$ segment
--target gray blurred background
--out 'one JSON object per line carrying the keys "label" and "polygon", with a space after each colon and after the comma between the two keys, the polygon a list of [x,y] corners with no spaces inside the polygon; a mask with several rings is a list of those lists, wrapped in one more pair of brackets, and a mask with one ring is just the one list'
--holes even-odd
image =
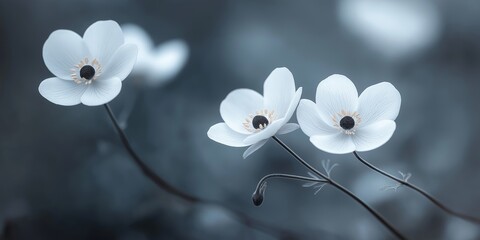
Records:
{"label": "gray blurred background", "polygon": [[[173,80],[158,87],[146,87],[134,83],[134,76],[127,79],[119,96],[110,103],[118,116],[133,106],[126,131],[136,150],[156,172],[178,188],[200,197],[220,201],[270,225],[292,232],[299,239],[389,239],[393,236],[362,207],[333,188],[327,187],[317,194],[297,182],[278,180],[270,181],[264,204],[255,208],[251,201],[251,194],[261,176],[274,172],[306,174],[306,170],[272,141],[244,161],[241,156],[244,149],[228,147],[211,141],[206,134],[209,127],[220,121],[219,104],[231,90],[242,87],[262,91],[263,81],[274,68],[284,66],[289,68],[295,76],[297,87],[304,87],[303,98],[314,99],[317,82],[334,73],[341,73],[353,80],[360,92],[368,86],[383,81],[393,82],[402,95],[402,105],[395,134],[389,142],[380,148],[360,155],[381,168],[399,176],[398,171],[413,173],[410,181],[420,186],[454,209],[480,217],[480,186],[478,142],[480,50],[480,2],[472,0],[451,1],[379,0],[305,1],[223,1],[92,0],[76,1],[54,0],[0,0],[0,227],[4,239],[275,239],[279,237],[242,225],[224,209],[208,205],[189,204],[159,189],[141,174],[124,150],[103,107],[63,107],[52,104],[40,96],[37,89],[40,82],[52,75],[44,65],[41,48],[51,31],[62,28],[82,34],[89,25],[98,20],[112,19],[121,24],[134,23],[143,27],[157,44],[173,38],[185,39],[190,49],[190,56],[184,69]],[[314,165],[321,168],[321,160],[328,159],[341,165],[333,170],[333,177],[353,191],[379,211],[393,224],[412,239],[480,239],[480,227],[447,215],[410,189],[400,188],[397,192],[380,190],[395,184],[363,166],[351,155],[332,155],[317,150],[299,130],[280,137]]]}

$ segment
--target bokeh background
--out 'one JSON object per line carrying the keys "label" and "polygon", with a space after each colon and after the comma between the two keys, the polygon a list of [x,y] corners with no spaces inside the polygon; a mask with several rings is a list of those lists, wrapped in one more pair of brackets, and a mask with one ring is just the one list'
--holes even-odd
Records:
{"label": "bokeh background", "polygon": [[[156,172],[178,188],[200,197],[219,201],[275,228],[290,232],[295,239],[389,239],[393,236],[362,207],[333,188],[327,187],[314,196],[314,189],[301,187],[300,183],[281,180],[270,181],[264,204],[260,207],[252,206],[251,195],[258,181],[263,175],[274,172],[306,174],[306,170],[272,141],[246,159],[242,159],[243,149],[228,147],[211,141],[206,134],[209,127],[220,121],[219,104],[231,90],[242,87],[262,91],[263,81],[274,68],[284,66],[293,72],[297,85],[304,88],[303,98],[314,99],[317,82],[334,73],[341,73],[352,79],[360,92],[370,85],[383,81],[392,82],[402,94],[402,106],[394,136],[381,148],[362,154],[366,159],[391,173],[408,172],[412,174],[410,181],[420,186],[454,209],[480,217],[479,132],[480,17],[480,2],[472,0],[447,1],[383,0],[295,1],[226,1],[90,0],[76,1],[54,0],[0,0],[0,231],[4,239],[278,239],[278,234],[263,232],[239,223],[231,213],[219,207],[185,202],[159,189],[141,174],[122,147],[103,107],[63,107],[52,104],[40,96],[37,89],[42,80],[51,76],[42,59],[42,47],[49,34],[56,29],[70,29],[81,34],[96,20],[113,19],[121,24],[134,23],[145,29],[156,45],[172,39],[182,39],[189,47],[188,59],[183,69],[170,80],[154,86],[142,84],[141,77],[133,75],[125,81],[121,94],[110,103],[126,127],[126,131],[135,149]],[[335,179],[349,188],[379,211],[411,239],[480,239],[480,227],[447,215],[410,189],[400,188],[397,192],[380,190],[395,184],[363,166],[351,155],[331,155],[315,149],[300,130],[280,137],[319,169],[322,160],[329,159],[341,165],[332,172]]]}

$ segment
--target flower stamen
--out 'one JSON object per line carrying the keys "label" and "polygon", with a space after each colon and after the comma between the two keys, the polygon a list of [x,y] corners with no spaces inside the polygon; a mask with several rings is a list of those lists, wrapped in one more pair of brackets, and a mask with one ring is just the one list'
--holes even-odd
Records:
{"label": "flower stamen", "polygon": [[268,111],[267,109],[263,109],[265,110],[258,111],[254,114],[250,114],[245,120],[243,123],[244,128],[249,131],[252,132],[258,132],[266,128],[269,124],[273,122],[276,118],[274,111]]}
{"label": "flower stamen", "polygon": [[86,85],[90,84],[100,76],[102,69],[102,67],[96,58],[94,60],[90,62],[88,58],[86,56],[85,58],[81,60],[79,64],[75,65],[71,70],[72,73],[71,76],[74,82],[78,84],[86,84]]}
{"label": "flower stamen", "polygon": [[348,116],[343,117],[340,121],[340,125],[343,129],[348,130],[352,129],[355,125],[355,121],[352,117]]}
{"label": "flower stamen", "polygon": [[361,122],[361,120],[360,115],[356,112],[348,112],[344,110],[341,110],[340,112],[332,116],[333,126],[339,129],[343,132],[348,135],[354,135],[357,127]]}

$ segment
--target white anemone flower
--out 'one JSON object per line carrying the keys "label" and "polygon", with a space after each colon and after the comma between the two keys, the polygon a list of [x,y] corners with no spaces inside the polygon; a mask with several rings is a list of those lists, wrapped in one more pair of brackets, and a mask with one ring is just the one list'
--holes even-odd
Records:
{"label": "white anemone flower", "polygon": [[147,84],[154,87],[173,79],[185,65],[188,59],[189,53],[189,49],[187,44],[184,40],[176,39],[170,40],[159,45],[155,46],[152,39],[144,29],[137,25],[130,23],[121,26],[125,36],[125,42],[135,44],[139,47],[139,52],[136,65],[133,70],[133,74],[145,77],[146,83]]}
{"label": "white anemone flower", "polygon": [[396,128],[396,124],[394,121],[398,115],[401,103],[401,96],[397,89],[390,83],[384,82],[368,87],[359,97],[355,86],[350,79],[342,75],[332,75],[319,83],[316,94],[316,103],[305,99],[301,99],[297,112],[297,118],[303,132],[310,137],[310,141],[318,148],[323,151],[335,154],[343,154],[355,151],[368,151],[379,147],[388,141],[393,134]]}
{"label": "white anemone flower", "polygon": [[286,68],[277,68],[268,76],[264,83],[264,96],[251,89],[238,89],[231,92],[222,102],[220,106],[220,113],[222,118],[225,122],[216,124],[209,129],[207,134],[210,139],[223,144],[234,147],[242,147],[251,146],[244,152],[243,157],[246,158],[265,144],[269,138],[277,134],[285,134],[293,131],[299,128],[298,124],[292,123],[287,123],[292,116],[300,100],[302,88],[295,90],[295,83],[292,73]]}
{"label": "white anemone flower", "polygon": [[122,82],[130,73],[135,65],[137,54],[137,47],[132,44],[125,44],[121,28],[115,21],[110,20],[106,21],[98,21],[93,24],[85,31],[83,38],[71,30],[57,30],[50,34],[43,47],[43,58],[46,66],[55,77],[45,79],[39,86],[39,91],[42,96],[53,103],[65,106],[72,106],[81,103],[88,106],[102,105],[109,102],[119,94],[122,86]]}

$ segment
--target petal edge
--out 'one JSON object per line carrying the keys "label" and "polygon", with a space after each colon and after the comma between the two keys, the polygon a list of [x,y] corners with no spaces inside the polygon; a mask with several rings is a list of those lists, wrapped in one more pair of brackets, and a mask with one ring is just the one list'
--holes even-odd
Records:
{"label": "petal edge", "polygon": [[353,152],[355,149],[355,145],[352,140],[350,136],[343,133],[338,133],[331,135],[315,135],[310,138],[311,143],[316,147],[321,150],[329,153],[336,154],[345,154]]}
{"label": "petal edge", "polygon": [[55,77],[43,80],[40,84],[38,88],[40,94],[49,101],[55,104],[65,106],[71,106],[75,105],[80,104],[81,100],[80,100],[87,87],[82,84],[78,84],[72,81],[60,79]]}
{"label": "petal edge", "polygon": [[207,133],[207,135],[210,139],[214,141],[228,146],[235,147],[242,147],[249,146],[249,144],[247,144],[243,143],[243,140],[248,136],[235,131],[230,128],[226,123],[222,122],[223,123],[218,123],[210,127]]}
{"label": "petal edge", "polygon": [[390,140],[396,128],[396,123],[391,120],[381,120],[383,121],[378,121],[367,126],[360,128],[356,131],[355,135],[352,136],[352,139],[355,144],[356,150],[360,152],[369,151],[377,148],[383,145]]}
{"label": "petal edge", "polygon": [[382,82],[371,86],[365,89],[362,93],[359,98],[359,103],[358,112],[360,115],[364,124],[367,125],[376,121],[383,120],[395,120],[399,113],[401,105],[401,96],[398,90],[390,83],[386,82]]}

